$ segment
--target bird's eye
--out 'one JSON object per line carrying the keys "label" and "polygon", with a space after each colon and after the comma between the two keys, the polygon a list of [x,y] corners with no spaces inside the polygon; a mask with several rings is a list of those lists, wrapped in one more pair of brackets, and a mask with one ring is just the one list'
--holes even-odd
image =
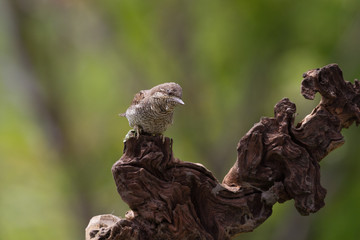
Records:
{"label": "bird's eye", "polygon": [[176,91],[177,90],[170,89],[166,91],[168,92],[167,93],[172,96],[175,95]]}

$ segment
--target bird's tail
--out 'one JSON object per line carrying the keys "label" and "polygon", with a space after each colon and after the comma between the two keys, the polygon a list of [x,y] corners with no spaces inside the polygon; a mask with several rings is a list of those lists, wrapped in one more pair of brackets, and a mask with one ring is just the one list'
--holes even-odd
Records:
{"label": "bird's tail", "polygon": [[126,113],[122,113],[118,114],[118,115],[122,117],[126,117]]}

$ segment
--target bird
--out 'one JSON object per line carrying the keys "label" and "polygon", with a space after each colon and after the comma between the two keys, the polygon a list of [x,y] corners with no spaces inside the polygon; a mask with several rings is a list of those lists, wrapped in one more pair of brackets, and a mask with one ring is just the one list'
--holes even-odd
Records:
{"label": "bird", "polygon": [[[173,122],[173,115],[175,107],[185,104],[182,99],[182,89],[179,84],[172,82],[168,82],[153,87],[153,88],[146,90],[142,90],[135,95],[130,106],[127,108],[126,112],[119,115],[127,118],[129,124],[134,130],[135,136],[139,137],[140,134],[145,133],[153,135],[162,135]],[[132,130],[131,129],[126,138],[127,139],[129,134]]]}

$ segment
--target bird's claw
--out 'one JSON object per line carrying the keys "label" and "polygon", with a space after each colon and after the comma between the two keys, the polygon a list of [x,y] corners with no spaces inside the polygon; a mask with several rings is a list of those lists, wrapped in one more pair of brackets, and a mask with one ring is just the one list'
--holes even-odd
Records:
{"label": "bird's claw", "polygon": [[152,136],[156,137],[160,137],[162,139],[162,143],[164,144],[166,139],[165,135],[161,134],[152,134]]}
{"label": "bird's claw", "polygon": [[[123,141],[124,142],[126,142],[128,139],[133,138],[139,139],[140,134],[141,130],[142,129],[138,128],[134,127],[136,128],[129,130],[129,131],[126,135]],[[152,136],[160,136],[162,140],[163,145],[164,144],[166,140],[166,139],[165,135],[161,134],[152,134]]]}
{"label": "bird's claw", "polygon": [[164,144],[166,139],[165,135],[161,134],[160,136],[162,137],[162,143]]}
{"label": "bird's claw", "polygon": [[139,139],[139,137],[142,131],[142,128],[139,126],[135,126],[134,128],[136,139]]}
{"label": "bird's claw", "polygon": [[138,138],[139,136],[139,135],[136,130],[132,129],[126,134],[126,135],[123,141],[124,142],[125,142],[129,139],[134,137]]}

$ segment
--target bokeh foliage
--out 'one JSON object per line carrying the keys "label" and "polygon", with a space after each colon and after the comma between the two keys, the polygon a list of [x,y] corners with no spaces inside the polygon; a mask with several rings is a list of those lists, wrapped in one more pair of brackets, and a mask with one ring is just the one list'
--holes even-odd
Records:
{"label": "bokeh foliage", "polygon": [[[205,165],[221,180],[236,159],[236,142],[263,116],[272,116],[273,106],[284,96],[297,104],[300,121],[318,102],[304,100],[299,91],[302,72],[334,62],[339,63],[348,81],[360,76],[360,0],[257,0],[253,1],[187,0],[160,1],[120,0],[85,1],[79,0],[0,0],[0,230],[0,239],[84,239],[84,229],[91,216],[107,213],[123,216],[128,208],[117,194],[110,170],[111,166],[122,154],[122,139],[129,129],[127,121],[118,117],[118,113],[125,111],[135,92],[164,82],[175,81],[183,87],[185,106],[177,109],[174,124],[165,134],[173,138],[175,155],[185,161],[199,162]],[[301,217],[295,210],[292,202],[275,206],[273,216],[252,233],[242,235],[240,239],[356,239],[358,227],[360,184],[360,129],[353,126],[344,132],[346,144],[328,156],[322,163],[322,183],[328,190],[325,208],[310,217]]]}

